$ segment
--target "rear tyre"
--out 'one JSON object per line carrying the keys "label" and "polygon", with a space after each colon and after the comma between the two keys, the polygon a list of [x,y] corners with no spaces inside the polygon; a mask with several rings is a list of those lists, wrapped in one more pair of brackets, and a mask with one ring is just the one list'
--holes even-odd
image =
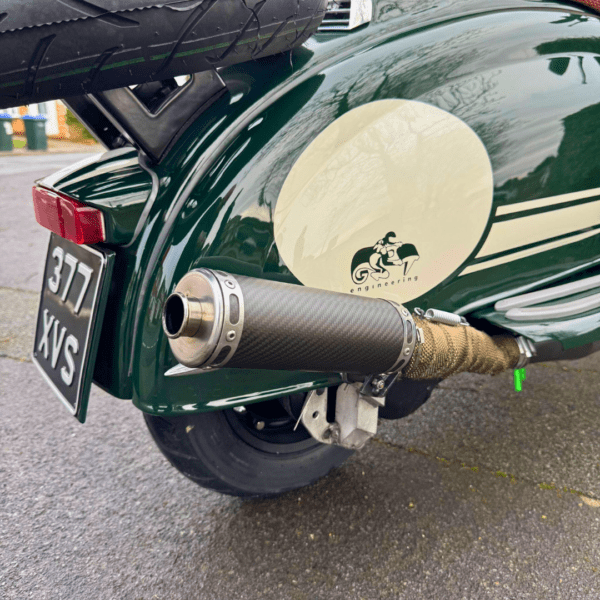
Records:
{"label": "rear tyre", "polygon": [[304,395],[296,396],[250,405],[241,413],[231,409],[219,411],[166,418],[144,414],[145,420],[151,434],[160,449],[174,467],[201,486],[223,493],[238,496],[271,496],[309,485],[343,463],[353,452],[339,447],[326,445],[315,441],[301,425],[294,429]]}
{"label": "rear tyre", "polygon": [[4,108],[156,81],[225,66],[286,51],[301,44],[315,32],[323,17],[328,0],[37,0],[31,3],[20,0],[4,0],[0,9],[0,105]]}

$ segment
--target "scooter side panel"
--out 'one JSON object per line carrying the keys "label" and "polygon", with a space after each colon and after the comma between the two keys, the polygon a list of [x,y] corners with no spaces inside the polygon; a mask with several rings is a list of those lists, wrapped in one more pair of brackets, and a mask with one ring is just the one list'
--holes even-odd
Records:
{"label": "scooter side panel", "polygon": [[[166,230],[162,229],[153,252],[156,270],[148,275],[148,292],[141,303],[133,375],[135,403],[142,409],[160,415],[223,407],[232,398],[241,403],[265,398],[254,390],[321,384],[311,375],[221,371],[178,378],[164,378],[164,372],[175,363],[161,330],[160,315],[163,302],[179,280],[189,269],[206,266],[242,274],[302,283],[292,267],[284,261],[275,240],[274,217],[279,196],[292,167],[320,133],[351,110],[379,100],[406,99],[436,107],[463,121],[483,141],[493,172],[493,203],[481,237],[458,267],[407,305],[468,312],[493,304],[497,299],[593,269],[598,261],[598,241],[594,190],[600,187],[600,142],[594,132],[600,116],[600,51],[598,18],[524,2],[520,11],[493,10],[405,33],[356,40],[361,52],[336,56],[317,40],[300,58],[307,60],[282,83],[279,59],[227,69],[223,74],[231,89],[230,103],[221,107],[227,126],[221,127],[211,148],[216,152],[185,173],[193,185],[176,196]],[[334,228],[345,206],[329,203],[325,190],[322,214]],[[406,211],[426,210],[415,196],[406,202]],[[336,244],[334,235],[321,244],[323,254]],[[546,201],[521,212],[517,205],[538,200]],[[566,194],[580,194],[566,205],[556,198]],[[345,234],[360,237],[359,222]],[[369,222],[369,198],[365,198],[364,222]],[[508,221],[517,233],[502,235]],[[332,260],[331,269],[346,268]],[[282,380],[293,375],[303,382]],[[567,335],[578,337],[576,326]],[[189,175],[195,168],[198,178]]]}

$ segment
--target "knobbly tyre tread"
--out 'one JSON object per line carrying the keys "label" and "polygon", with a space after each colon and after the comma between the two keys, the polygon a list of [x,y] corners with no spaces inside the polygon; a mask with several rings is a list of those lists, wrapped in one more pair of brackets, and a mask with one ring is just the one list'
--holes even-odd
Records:
{"label": "knobbly tyre tread", "polygon": [[230,65],[286,51],[304,43],[316,30],[324,15],[327,0],[38,0],[25,3],[21,0],[3,0],[0,11],[0,109],[133,85]]}

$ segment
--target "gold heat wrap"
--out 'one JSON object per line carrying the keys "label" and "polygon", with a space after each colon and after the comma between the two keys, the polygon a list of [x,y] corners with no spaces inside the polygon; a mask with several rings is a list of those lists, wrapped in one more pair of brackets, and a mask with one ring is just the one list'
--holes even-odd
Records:
{"label": "gold heat wrap", "polygon": [[422,329],[424,338],[423,343],[417,346],[411,360],[403,372],[403,378],[418,380],[441,379],[463,372],[495,375],[514,367],[518,362],[520,351],[514,337],[506,335],[491,336],[470,326],[451,326],[429,321],[413,314],[416,325]]}

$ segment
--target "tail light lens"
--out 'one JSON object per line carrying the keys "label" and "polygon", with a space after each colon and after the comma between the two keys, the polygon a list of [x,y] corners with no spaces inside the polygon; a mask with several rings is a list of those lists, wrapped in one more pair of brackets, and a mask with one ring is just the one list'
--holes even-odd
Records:
{"label": "tail light lens", "polygon": [[61,193],[51,191],[36,185],[33,189],[33,201],[36,219],[39,224],[66,239],[78,244],[93,244],[106,241],[104,219],[102,212],[96,208],[90,207]]}

